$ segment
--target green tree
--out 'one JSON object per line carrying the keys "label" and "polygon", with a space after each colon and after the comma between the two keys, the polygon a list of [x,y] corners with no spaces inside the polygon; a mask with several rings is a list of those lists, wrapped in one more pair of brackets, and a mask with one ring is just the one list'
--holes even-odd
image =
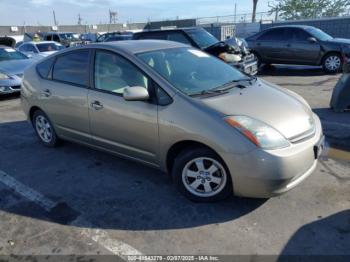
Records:
{"label": "green tree", "polygon": [[275,4],[270,8],[270,13],[278,12],[280,18],[288,20],[306,19],[311,18],[327,17],[338,16],[344,13],[348,8],[350,4],[350,0],[275,0]]}

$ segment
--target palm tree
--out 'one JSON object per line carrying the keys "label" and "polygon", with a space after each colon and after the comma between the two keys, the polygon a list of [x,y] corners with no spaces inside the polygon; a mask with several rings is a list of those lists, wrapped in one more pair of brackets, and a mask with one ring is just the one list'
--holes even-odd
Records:
{"label": "palm tree", "polygon": [[256,13],[258,0],[253,0],[253,11],[252,18],[252,22],[255,22],[256,20]]}

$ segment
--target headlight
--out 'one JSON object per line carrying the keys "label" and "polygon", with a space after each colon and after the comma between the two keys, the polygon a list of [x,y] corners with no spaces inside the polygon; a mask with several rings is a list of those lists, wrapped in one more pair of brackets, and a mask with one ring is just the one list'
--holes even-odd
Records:
{"label": "headlight", "polygon": [[235,128],[253,143],[260,148],[269,150],[283,148],[288,147],[290,144],[286,138],[275,129],[262,122],[246,116],[231,116],[223,119],[230,125]]}
{"label": "headlight", "polygon": [[0,80],[9,79],[10,77],[9,76],[5,74],[0,72]]}

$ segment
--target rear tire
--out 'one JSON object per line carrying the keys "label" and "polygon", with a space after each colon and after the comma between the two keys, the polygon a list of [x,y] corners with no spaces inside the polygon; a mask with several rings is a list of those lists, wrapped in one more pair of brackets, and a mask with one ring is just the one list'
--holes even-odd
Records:
{"label": "rear tire", "polygon": [[209,149],[205,148],[197,148],[183,151],[176,157],[172,171],[172,176],[177,189],[185,196],[189,199],[195,202],[213,202],[225,199],[226,198],[233,194],[231,177],[226,167],[226,166],[216,153]]}
{"label": "rear tire", "polygon": [[48,147],[54,147],[58,146],[60,141],[57,135],[51,122],[47,116],[44,112],[40,110],[36,110],[33,115],[32,122],[35,131],[41,143]]}
{"label": "rear tire", "polygon": [[340,72],[342,68],[343,62],[342,64],[342,59],[340,55],[335,53],[332,53],[325,56],[322,63],[323,69],[325,72],[333,74]]}

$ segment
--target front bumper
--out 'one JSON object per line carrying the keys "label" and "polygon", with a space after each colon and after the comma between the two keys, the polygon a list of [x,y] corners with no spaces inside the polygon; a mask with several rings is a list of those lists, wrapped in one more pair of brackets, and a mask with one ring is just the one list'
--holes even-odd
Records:
{"label": "front bumper", "polygon": [[20,77],[16,76],[12,76],[8,79],[2,80],[0,80],[0,95],[3,94],[7,94],[16,93],[20,92],[21,88],[21,84],[22,80]]}
{"label": "front bumper", "polygon": [[257,75],[258,71],[258,64],[256,60],[256,59],[253,58],[255,57],[248,56],[244,57],[243,61],[235,63],[230,63],[230,65],[235,67],[239,69],[241,71],[249,75],[253,75],[251,76]]}
{"label": "front bumper", "polygon": [[313,137],[303,142],[292,144],[290,147],[282,149],[264,151],[266,150],[257,149],[243,156],[224,154],[223,157],[230,171],[232,178],[234,193],[239,196],[259,198],[266,198],[276,196],[286,192],[295,187],[311,175],[316,168],[318,160],[324,146],[324,138],[321,123],[318,117],[314,115],[316,126],[316,132]]}

